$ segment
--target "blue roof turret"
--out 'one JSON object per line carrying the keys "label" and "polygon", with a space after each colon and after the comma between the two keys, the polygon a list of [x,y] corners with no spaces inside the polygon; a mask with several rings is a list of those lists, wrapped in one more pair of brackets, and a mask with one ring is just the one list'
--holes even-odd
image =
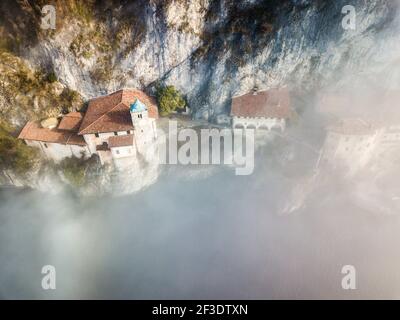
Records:
{"label": "blue roof turret", "polygon": [[132,102],[130,109],[128,109],[132,112],[140,112],[147,111],[147,107],[146,106],[143,102],[138,99],[137,98],[133,104]]}
{"label": "blue roof turret", "polygon": [[147,108],[145,104],[143,103],[138,99],[136,99],[135,102],[130,105],[130,112],[140,112],[147,111]]}

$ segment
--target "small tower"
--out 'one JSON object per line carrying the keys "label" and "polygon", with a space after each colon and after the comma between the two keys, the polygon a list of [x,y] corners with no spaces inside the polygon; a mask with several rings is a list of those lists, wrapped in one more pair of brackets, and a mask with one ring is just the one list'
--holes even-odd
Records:
{"label": "small tower", "polygon": [[148,145],[152,143],[156,138],[156,127],[155,120],[148,117],[148,110],[145,104],[138,99],[136,99],[134,103],[130,105],[130,110],[132,122],[134,129],[134,140],[136,144],[136,147],[139,153],[144,154]]}
{"label": "small tower", "polygon": [[140,124],[141,121],[142,123],[142,120],[148,119],[148,110],[145,104],[144,104],[138,99],[136,99],[134,103],[130,105],[130,111],[133,125]]}

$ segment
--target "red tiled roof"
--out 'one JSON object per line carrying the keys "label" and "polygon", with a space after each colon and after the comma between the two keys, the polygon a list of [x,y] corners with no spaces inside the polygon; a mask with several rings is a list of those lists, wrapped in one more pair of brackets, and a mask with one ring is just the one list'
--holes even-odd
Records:
{"label": "red tiled roof", "polygon": [[44,142],[65,144],[72,145],[78,145],[85,146],[86,144],[82,136],[78,136],[76,133],[68,131],[56,129],[50,129],[41,127],[38,122],[28,122],[24,127],[18,137],[18,138],[26,140],[40,141]]}
{"label": "red tiled roof", "polygon": [[69,138],[66,143],[68,145],[73,145],[86,146],[86,143],[83,137],[78,135],[77,133],[72,133],[69,137]]}
{"label": "red tiled roof", "polygon": [[77,132],[79,128],[82,121],[83,115],[79,112],[72,112],[63,116],[58,126],[58,129],[70,131]]}
{"label": "red tiled roof", "polygon": [[87,111],[80,126],[78,134],[82,135],[85,134],[106,132],[125,131],[133,129],[129,108],[132,103],[137,99],[143,102],[147,106],[149,113],[149,117],[154,118],[158,118],[158,111],[155,99],[151,97],[139,90],[133,90],[123,89],[106,96],[99,97],[91,100],[89,103]]}
{"label": "red tiled roof", "polygon": [[133,144],[133,140],[134,138],[132,134],[129,135],[113,136],[108,139],[108,144],[110,148],[120,147],[127,146],[132,146]]}
{"label": "red tiled roof", "polygon": [[276,118],[290,118],[290,99],[289,94],[286,88],[282,88],[280,89],[272,89],[264,91],[254,92],[249,93],[236,97],[232,98],[231,113],[232,116],[245,117],[253,117]]}

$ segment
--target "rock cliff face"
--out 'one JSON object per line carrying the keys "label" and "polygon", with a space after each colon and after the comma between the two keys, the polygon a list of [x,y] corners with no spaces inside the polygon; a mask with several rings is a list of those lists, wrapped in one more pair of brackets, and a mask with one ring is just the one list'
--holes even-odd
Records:
{"label": "rock cliff face", "polygon": [[[141,88],[153,93],[156,82],[174,85],[186,96],[196,118],[212,120],[219,114],[228,113],[231,96],[249,91],[255,86],[261,89],[288,84],[292,91],[305,93],[328,88],[333,91],[346,90],[349,86],[370,84],[376,89],[400,89],[400,68],[399,59],[400,45],[399,0],[338,0],[334,1],[310,0],[248,0],[244,1],[222,0],[148,0],[127,1],[119,0],[87,1],[53,1],[56,11],[56,29],[42,30],[41,25],[41,10],[47,1],[20,0],[0,3],[0,69],[0,115],[2,121],[9,122],[18,128],[29,118],[51,115],[65,109],[78,108],[84,100],[125,87]],[[353,6],[356,14],[355,29],[346,30],[341,23],[346,14],[341,11],[347,5]],[[301,100],[294,99],[294,107],[302,107]]]}
{"label": "rock cliff face", "polygon": [[[323,86],[342,86],[358,77],[364,79],[366,75],[384,73],[386,82],[382,86],[398,86],[399,70],[393,67],[399,47],[398,2],[393,0],[311,1],[304,0],[268,1],[230,1],[226,0],[166,1],[146,1],[140,0],[132,3],[125,1],[84,2],[78,1],[56,1],[57,21],[55,30],[40,30],[40,1],[20,1],[13,5],[2,4],[3,30],[7,44],[33,68],[38,69],[53,70],[62,85],[81,94],[85,99],[125,87],[137,87],[151,89],[157,80],[174,85],[186,95],[197,117],[205,118],[228,111],[229,100],[232,95],[248,91],[255,85],[261,88],[286,84],[295,89],[308,90]],[[342,26],[342,8],[349,4],[354,6],[356,13],[356,30],[345,30]]]}

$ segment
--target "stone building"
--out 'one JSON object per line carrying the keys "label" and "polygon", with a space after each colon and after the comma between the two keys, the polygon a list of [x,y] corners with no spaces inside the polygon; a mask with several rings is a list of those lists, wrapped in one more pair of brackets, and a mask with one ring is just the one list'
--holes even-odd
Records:
{"label": "stone building", "polygon": [[339,121],[327,128],[327,135],[321,153],[320,159],[318,165],[329,164],[335,166],[344,165],[350,168],[354,171],[366,166],[372,159],[383,159],[387,156],[390,156],[392,151],[400,150],[400,126],[390,125],[384,123],[380,124],[377,122],[372,123],[358,118],[348,118]]}
{"label": "stone building", "polygon": [[231,106],[232,128],[259,129],[271,130],[277,128],[284,132],[287,122],[291,115],[290,108],[290,99],[288,91],[285,87],[279,89],[271,89],[263,91],[254,90],[252,92],[239,96],[233,97]]}
{"label": "stone building", "polygon": [[114,159],[126,157],[136,157],[138,153],[145,153],[147,145],[153,142],[156,138],[156,125],[155,121],[158,117],[158,111],[155,100],[141,91],[124,89],[111,94],[90,100],[87,110],[84,114],[73,112],[62,117],[58,125],[54,128],[46,128],[35,122],[28,122],[21,132],[19,138],[24,139],[28,145],[39,147],[47,157],[59,161],[66,157],[79,156],[90,157],[93,153],[98,155],[102,164],[110,162]]}
{"label": "stone building", "polygon": [[[137,90],[120,90],[109,95],[93,99],[89,103],[87,111],[82,121],[78,134],[82,135],[91,153],[98,154],[102,163],[108,162],[112,159],[135,155],[135,151],[144,152],[142,146],[155,138],[156,125],[154,120],[158,118],[158,111],[155,100],[141,91]],[[128,135],[132,137],[123,137]]]}
{"label": "stone building", "polygon": [[52,159],[57,162],[67,157],[79,157],[84,156],[85,158],[90,156],[90,151],[83,138],[77,134],[82,115],[77,112],[73,112],[64,116],[56,127],[48,126],[44,127],[41,123],[31,121],[26,124],[19,135],[19,138],[24,140],[27,145],[40,149],[47,159]]}

